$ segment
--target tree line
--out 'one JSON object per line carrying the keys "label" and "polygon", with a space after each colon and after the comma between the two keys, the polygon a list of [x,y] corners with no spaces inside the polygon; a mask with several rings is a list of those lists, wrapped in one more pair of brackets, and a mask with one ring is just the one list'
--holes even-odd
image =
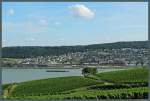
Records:
{"label": "tree line", "polygon": [[7,47],[3,47],[2,50],[2,57],[7,58],[27,58],[41,56],[49,56],[56,55],[56,56],[69,53],[80,52],[84,52],[88,50],[105,49],[112,49],[129,48],[133,48],[137,49],[144,48],[148,49],[148,41],[133,41],[129,42],[124,42],[108,43],[101,44],[85,45],[69,46],[52,46],[54,47],[48,46],[23,46]]}

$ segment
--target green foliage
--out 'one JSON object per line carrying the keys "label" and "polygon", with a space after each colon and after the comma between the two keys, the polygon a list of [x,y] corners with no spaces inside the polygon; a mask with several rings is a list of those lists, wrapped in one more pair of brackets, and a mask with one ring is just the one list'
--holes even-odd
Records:
{"label": "green foliage", "polygon": [[27,82],[20,83],[14,90],[13,89],[12,96],[23,96],[36,95],[40,96],[38,95],[44,95],[51,94],[51,95],[55,94],[59,94],[61,92],[74,89],[76,88],[92,85],[97,83],[97,82],[91,79],[88,79],[83,77],[75,76],[77,77],[73,76],[75,77],[64,77],[52,78],[40,80],[36,80]]}
{"label": "green foliage", "polygon": [[11,84],[6,84],[2,85],[2,88],[3,90],[8,88]]}
{"label": "green foliage", "polygon": [[2,50],[3,54],[2,55],[3,59],[4,57],[7,58],[23,58],[32,57],[43,56],[60,55],[69,53],[78,52],[83,52],[88,50],[103,49],[111,49],[128,48],[146,48],[147,50],[148,46],[148,41],[135,41],[131,42],[119,42],[113,43],[97,44],[91,45],[75,46],[65,46],[49,47],[32,46],[10,47],[3,47]]}
{"label": "green foliage", "polygon": [[147,99],[148,97],[148,87],[137,87],[139,88],[134,88],[126,89],[128,88],[123,89],[119,89],[107,90],[84,90],[71,93],[67,94],[60,94],[58,95],[59,94],[53,95],[48,95],[32,96],[17,97],[13,97],[11,98],[21,99],[25,99],[23,98],[28,99]]}
{"label": "green foliage", "polygon": [[84,76],[90,74],[96,74],[98,72],[97,69],[97,68],[92,67],[94,68],[88,67],[82,69],[82,73]]}
{"label": "green foliage", "polygon": [[119,83],[148,83],[148,69],[146,68],[137,68],[135,69],[124,70],[116,71],[108,72],[96,74],[99,78],[100,76],[100,79],[110,82]]}
{"label": "green foliage", "polygon": [[146,87],[148,85],[142,84],[144,85],[130,84],[110,84],[104,85],[100,84],[98,85],[94,85],[87,88],[89,90],[108,90],[117,89],[130,88],[142,87]]}
{"label": "green foliage", "polygon": [[[117,99],[132,98],[139,98],[137,97],[142,98],[147,98],[147,95],[143,95],[146,93],[146,94],[148,93],[148,89],[145,87],[141,87],[139,88],[135,88],[125,89],[121,89],[105,90],[93,90],[83,91],[77,92],[70,94],[71,96],[76,97],[82,97],[83,100],[84,98],[87,99]],[[137,94],[139,96],[134,96]]]}
{"label": "green foliage", "polygon": [[[8,97],[11,99],[139,99],[148,98],[148,74],[148,70],[145,66],[144,68],[140,68],[124,70],[101,73],[91,76],[95,76],[97,78],[91,79],[94,77],[86,78],[80,76],[66,77],[64,77],[53,78],[24,82],[17,84]],[[8,85],[3,85],[3,88],[8,88]],[[98,80],[102,79],[101,80],[101,81]]]}

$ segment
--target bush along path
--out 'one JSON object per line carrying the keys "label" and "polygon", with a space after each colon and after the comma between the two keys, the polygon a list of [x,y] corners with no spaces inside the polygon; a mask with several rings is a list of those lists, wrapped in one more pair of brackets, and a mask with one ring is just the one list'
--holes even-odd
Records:
{"label": "bush along path", "polygon": [[98,82],[103,83],[104,85],[115,84],[111,82],[107,82],[107,81],[102,79],[96,75],[89,75],[84,77],[95,80]]}
{"label": "bush along path", "polygon": [[14,89],[17,87],[17,84],[11,84],[9,85],[8,85],[6,89],[3,90],[3,97],[4,99],[9,98],[9,97]]}

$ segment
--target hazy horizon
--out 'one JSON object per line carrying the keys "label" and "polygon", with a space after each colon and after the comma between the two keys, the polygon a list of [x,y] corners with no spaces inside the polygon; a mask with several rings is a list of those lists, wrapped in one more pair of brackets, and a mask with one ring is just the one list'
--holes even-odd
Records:
{"label": "hazy horizon", "polygon": [[58,3],[54,2],[46,2],[34,3],[30,2],[22,3],[4,2],[6,3],[2,3],[2,47],[21,46],[66,46],[85,45],[96,44],[111,43],[123,41],[144,41],[148,40],[148,3],[144,2],[128,2],[130,3],[124,2],[120,2],[116,3],[110,2],[61,2]]}
{"label": "hazy horizon", "polygon": [[[133,41],[121,41],[111,42],[99,43],[95,43],[91,44],[93,43],[89,44],[82,44],[78,45],[80,44],[74,45],[61,45],[49,46],[51,45],[47,46],[41,45],[36,45],[35,48],[36,46],[38,47],[42,46],[40,47],[55,47],[68,46],[84,46],[89,45],[102,44],[112,43],[123,42],[135,42],[135,40]],[[2,46],[2,48],[5,47],[28,47],[29,46],[29,47],[34,45],[30,45],[26,46],[28,45],[23,45],[21,46]],[[142,41],[149,41],[147,40],[139,40]],[[137,40],[136,40],[136,41],[140,42]]]}

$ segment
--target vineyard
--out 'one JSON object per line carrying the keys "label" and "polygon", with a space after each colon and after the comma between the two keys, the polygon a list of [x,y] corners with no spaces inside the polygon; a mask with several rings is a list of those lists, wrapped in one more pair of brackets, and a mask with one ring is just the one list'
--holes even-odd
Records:
{"label": "vineyard", "polygon": [[[9,84],[5,85],[3,85],[3,91],[9,90],[8,95],[6,98],[13,99],[129,99],[127,98],[134,99],[136,98],[141,99],[145,98],[144,99],[148,98],[148,86],[147,88],[148,80],[148,72],[147,68],[136,68],[138,69],[133,69],[117,71],[107,72],[103,73],[99,73],[93,76],[89,77],[76,76],[68,77],[61,77],[44,79],[40,80],[36,80],[15,84],[15,86]],[[9,89],[12,88],[10,86],[14,89]]]}
{"label": "vineyard", "polygon": [[53,78],[42,80],[37,80],[29,82],[25,82],[18,85],[16,89],[12,92],[12,96],[16,96],[31,95],[39,95],[50,94],[54,95],[52,94],[57,94],[63,91],[65,91],[81,87],[97,84],[99,82],[94,81],[94,80],[81,77],[60,77],[58,78]]}
{"label": "vineyard", "polygon": [[146,87],[142,87],[138,88],[124,89],[106,90],[88,90],[78,91],[66,94],[54,95],[50,95],[34,96],[29,96],[15,97],[13,98],[19,99],[23,99],[21,98],[26,99],[139,99],[148,98],[148,88]]}
{"label": "vineyard", "polygon": [[109,82],[118,83],[147,83],[148,81],[148,70],[145,66],[145,68],[132,69],[120,71],[115,71],[104,73],[100,73],[96,75],[101,78],[101,79]]}

